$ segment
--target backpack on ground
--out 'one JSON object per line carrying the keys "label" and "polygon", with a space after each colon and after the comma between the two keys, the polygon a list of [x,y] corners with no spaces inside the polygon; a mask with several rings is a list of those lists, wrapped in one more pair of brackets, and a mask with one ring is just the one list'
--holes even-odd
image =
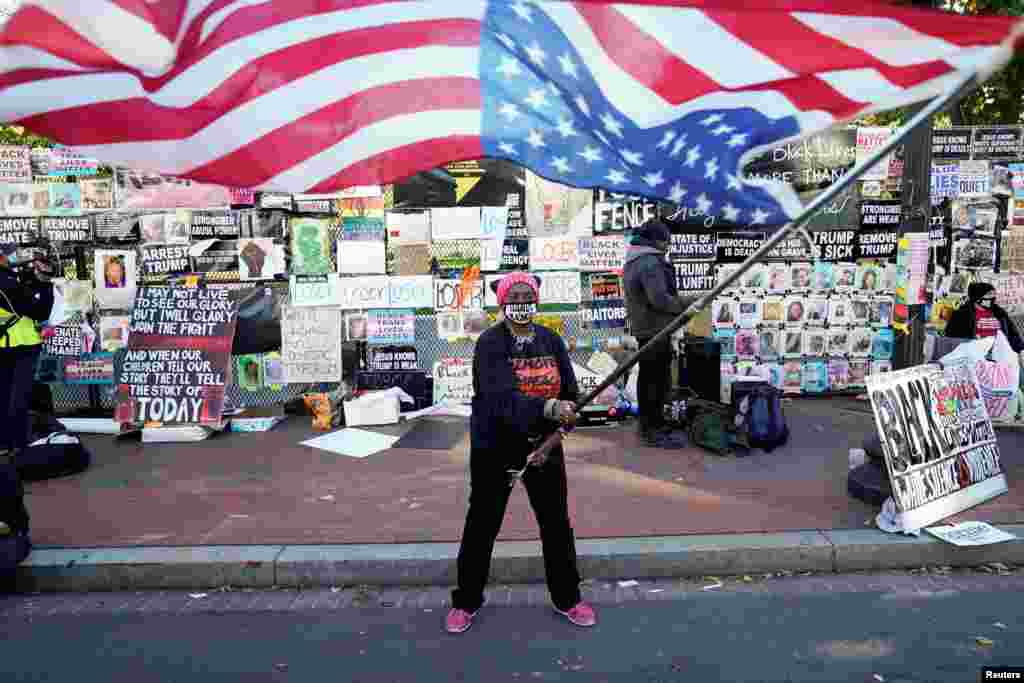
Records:
{"label": "backpack on ground", "polygon": [[686,413],[689,426],[688,438],[695,445],[720,455],[732,454],[734,446],[742,444],[733,426],[735,414],[731,407],[718,402],[691,398],[687,403]]}
{"label": "backpack on ground", "polygon": [[749,401],[747,420],[747,430],[750,446],[770,452],[788,441],[789,431],[782,405],[782,394],[776,387],[761,385],[751,389],[747,397]]}

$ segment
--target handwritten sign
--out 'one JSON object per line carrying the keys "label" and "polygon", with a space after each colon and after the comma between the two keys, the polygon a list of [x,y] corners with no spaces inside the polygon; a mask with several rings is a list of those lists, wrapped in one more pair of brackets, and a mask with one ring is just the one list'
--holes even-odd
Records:
{"label": "handwritten sign", "polygon": [[583,238],[578,239],[579,268],[583,271],[597,272],[620,271],[625,267],[626,241],[623,235],[610,235]]}
{"label": "handwritten sign", "polygon": [[337,303],[342,310],[357,310],[389,307],[389,278],[385,276],[375,276],[373,277],[347,278],[339,278]]}
{"label": "handwritten sign", "polygon": [[433,369],[434,391],[433,399],[435,404],[443,402],[465,404],[471,403],[474,394],[472,377],[473,369],[472,360],[461,358],[446,358],[434,363]]}
{"label": "handwritten sign", "polygon": [[535,270],[558,270],[578,267],[578,243],[575,237],[558,236],[554,237],[531,238],[529,250],[530,260],[530,269]]}
{"label": "handwritten sign", "polygon": [[0,145],[0,182],[23,183],[32,182],[31,155],[30,148],[23,146]]}
{"label": "handwritten sign", "polygon": [[484,307],[484,285],[482,281],[477,280],[468,285],[464,285],[462,280],[454,278],[444,279],[434,279],[434,309],[439,312],[450,311],[458,311],[464,309],[479,309]]}
{"label": "handwritten sign", "polygon": [[403,309],[429,309],[434,307],[434,291],[433,278],[427,274],[423,276],[397,276],[388,278],[389,296],[389,307]]}
{"label": "handwritten sign", "polygon": [[49,151],[51,157],[49,166],[48,175],[53,176],[97,176],[99,163],[97,159],[88,157],[69,148],[63,147],[56,147]]}
{"label": "handwritten sign", "polygon": [[323,307],[300,307],[284,306],[282,312],[282,366],[284,383],[295,383],[339,382],[342,376],[341,336],[342,324],[342,314],[339,309]]}
{"label": "handwritten sign", "polygon": [[324,306],[337,305],[338,299],[339,276],[333,272],[324,274],[299,274],[290,276],[290,299],[292,306]]}
{"label": "handwritten sign", "polygon": [[[888,140],[892,133],[891,129],[883,127],[864,127],[857,129],[856,159],[858,163],[868,158],[871,154]],[[886,157],[862,175],[861,180],[883,180],[888,177],[889,163],[890,158]]]}
{"label": "handwritten sign", "polygon": [[377,309],[368,311],[367,328],[367,341],[371,344],[410,344],[415,343],[415,312],[410,309]]}

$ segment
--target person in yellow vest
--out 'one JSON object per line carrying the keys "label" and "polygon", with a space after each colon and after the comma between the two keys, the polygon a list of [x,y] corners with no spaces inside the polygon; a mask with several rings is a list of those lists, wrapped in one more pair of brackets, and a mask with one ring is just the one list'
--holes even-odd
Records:
{"label": "person in yellow vest", "polygon": [[35,259],[25,264],[18,264],[17,245],[7,242],[0,242],[0,457],[13,455],[16,450],[25,447],[29,437],[29,422],[28,415],[36,364],[43,342],[40,328],[50,315],[54,299],[53,286],[49,280],[49,270],[44,262]]}

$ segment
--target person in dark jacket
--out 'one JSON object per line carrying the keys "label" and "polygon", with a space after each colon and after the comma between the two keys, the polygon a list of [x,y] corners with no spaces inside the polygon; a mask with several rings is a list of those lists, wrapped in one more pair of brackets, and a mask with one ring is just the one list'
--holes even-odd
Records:
{"label": "person in dark jacket", "polygon": [[494,284],[504,320],[486,330],[477,340],[472,364],[474,396],[472,401],[469,505],[457,563],[457,587],[452,594],[452,606],[444,625],[449,633],[466,632],[484,601],[484,590],[488,577],[493,549],[516,477],[522,480],[539,525],[548,587],[554,608],[576,626],[594,626],[596,613],[580,596],[574,537],[568,511],[567,481],[564,454],[559,444],[543,455],[538,447],[551,434],[575,424],[579,389],[564,341],[555,333],[532,322],[539,300],[539,280],[526,272],[513,272]]}
{"label": "person in dark jacket", "polygon": [[[671,237],[670,229],[661,219],[655,218],[647,222],[636,231],[627,252],[623,278],[627,316],[631,332],[642,348],[696,299],[679,297],[674,268],[666,259]],[[640,435],[646,446],[676,448],[683,446],[683,440],[675,438],[665,424],[663,409],[671,383],[671,340],[666,338],[644,354],[639,363],[637,385]]]}
{"label": "person in dark jacket", "polygon": [[972,339],[995,336],[997,332],[1002,331],[1014,352],[1019,353],[1024,350],[1024,341],[1016,325],[1010,318],[1006,311],[995,303],[995,289],[992,284],[977,282],[968,286],[968,299],[954,311],[945,329],[945,336],[951,338]]}
{"label": "person in dark jacket", "polygon": [[0,244],[0,456],[10,455],[27,444],[30,430],[28,418],[36,363],[42,347],[41,325],[49,318],[54,300],[53,286],[49,281],[50,272],[44,262],[35,259],[17,270],[17,245],[6,242]]}

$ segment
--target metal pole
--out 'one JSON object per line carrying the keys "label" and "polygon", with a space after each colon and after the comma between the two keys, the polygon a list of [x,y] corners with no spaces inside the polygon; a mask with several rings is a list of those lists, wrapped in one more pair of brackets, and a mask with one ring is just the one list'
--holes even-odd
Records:
{"label": "metal pole", "polygon": [[[791,223],[784,226],[771,237],[735,271],[713,289],[695,302],[656,335],[645,345],[620,364],[618,368],[595,388],[577,402],[577,411],[591,402],[635,365],[643,354],[651,347],[657,345],[687,323],[756,263],[787,238],[822,207],[830,202],[866,172],[898,146],[910,132],[939,112],[949,103],[977,85],[976,74],[972,73],[959,81],[946,93],[935,98],[867,158],[810,202]],[[550,448],[560,434],[556,431],[539,449]]]}

